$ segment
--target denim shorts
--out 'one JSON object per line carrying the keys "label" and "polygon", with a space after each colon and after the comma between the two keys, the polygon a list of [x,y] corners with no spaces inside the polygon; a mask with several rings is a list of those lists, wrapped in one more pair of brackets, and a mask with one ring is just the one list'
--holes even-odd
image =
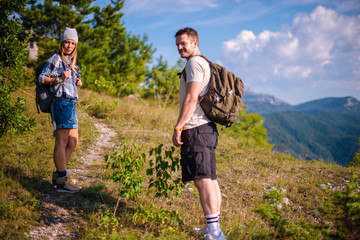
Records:
{"label": "denim shorts", "polygon": [[53,102],[51,114],[54,126],[54,131],[56,131],[56,129],[74,129],[78,128],[78,121],[76,113],[76,104],[74,101],[66,99],[59,98],[55,98],[54,102]]}
{"label": "denim shorts", "polygon": [[181,147],[182,180],[184,182],[191,181],[197,179],[202,179],[209,178],[213,180],[217,180],[216,168],[216,164],[215,149],[217,145],[218,141],[218,132],[215,124],[211,122],[210,123],[202,125],[198,127],[182,131],[181,138],[183,144]]}

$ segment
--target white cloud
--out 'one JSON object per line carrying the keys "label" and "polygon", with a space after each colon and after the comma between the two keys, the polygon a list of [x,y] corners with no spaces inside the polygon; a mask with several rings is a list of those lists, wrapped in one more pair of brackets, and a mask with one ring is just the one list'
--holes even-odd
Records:
{"label": "white cloud", "polygon": [[296,89],[302,88],[302,85],[321,88],[321,83],[334,81],[335,82],[343,82],[345,81],[360,82],[360,15],[356,16],[345,16],[322,6],[318,6],[309,14],[301,14],[294,18],[291,26],[284,26],[280,31],[276,32],[265,30],[256,35],[251,31],[245,30],[240,32],[236,38],[227,41],[223,43],[223,61],[227,67],[247,80],[247,82],[252,89],[256,90],[256,87],[265,83],[261,79],[267,79],[266,84],[284,84],[277,87],[284,87],[284,91],[291,91],[291,88]]}
{"label": "white cloud", "polygon": [[126,0],[124,6],[124,11],[129,14],[142,13],[153,15],[158,14],[162,12],[194,12],[202,10],[208,8],[215,8],[219,6],[220,0],[180,0],[176,1],[170,0]]}

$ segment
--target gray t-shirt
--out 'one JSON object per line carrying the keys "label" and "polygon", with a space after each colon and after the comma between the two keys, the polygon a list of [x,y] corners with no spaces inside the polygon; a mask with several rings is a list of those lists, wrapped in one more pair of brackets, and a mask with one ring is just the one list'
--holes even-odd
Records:
{"label": "gray t-shirt", "polygon": [[[200,96],[204,95],[208,91],[210,78],[210,66],[208,62],[203,58],[199,56],[195,56],[188,60],[185,67],[187,81],[185,82],[183,76],[181,77],[180,82],[180,113],[182,108],[182,107],[186,94],[186,83],[193,82],[198,82],[202,83],[201,91],[200,92]],[[186,122],[184,126],[186,129],[197,127],[207,123],[211,121],[206,117],[198,101],[195,110],[191,117]]]}

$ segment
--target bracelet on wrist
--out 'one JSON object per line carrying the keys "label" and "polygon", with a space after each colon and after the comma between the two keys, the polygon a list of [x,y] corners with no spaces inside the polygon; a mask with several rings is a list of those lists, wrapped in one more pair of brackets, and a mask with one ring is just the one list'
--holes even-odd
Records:
{"label": "bracelet on wrist", "polygon": [[183,127],[175,126],[174,125],[174,130],[177,131],[182,131],[183,129]]}
{"label": "bracelet on wrist", "polygon": [[59,82],[59,77],[56,77],[52,79],[51,84],[52,85],[57,85]]}

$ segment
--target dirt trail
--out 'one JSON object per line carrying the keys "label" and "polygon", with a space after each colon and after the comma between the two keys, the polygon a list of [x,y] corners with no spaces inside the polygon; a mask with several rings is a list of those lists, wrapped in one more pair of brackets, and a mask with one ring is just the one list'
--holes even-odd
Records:
{"label": "dirt trail", "polygon": [[[57,193],[55,190],[49,193],[43,193],[38,198],[42,205],[41,208],[41,219],[40,226],[33,229],[26,235],[30,239],[44,239],[48,240],[57,239],[77,239],[76,233],[78,228],[77,219],[76,202],[74,199],[74,194]],[[89,166],[98,162],[103,162],[105,153],[104,152],[105,149],[113,148],[115,143],[111,140],[116,136],[116,132],[107,125],[97,121],[94,125],[99,135],[95,140],[93,145],[87,149],[79,160],[78,168],[68,170],[69,173],[73,182],[83,187],[87,187],[96,181],[96,178],[88,177],[89,173]]]}

